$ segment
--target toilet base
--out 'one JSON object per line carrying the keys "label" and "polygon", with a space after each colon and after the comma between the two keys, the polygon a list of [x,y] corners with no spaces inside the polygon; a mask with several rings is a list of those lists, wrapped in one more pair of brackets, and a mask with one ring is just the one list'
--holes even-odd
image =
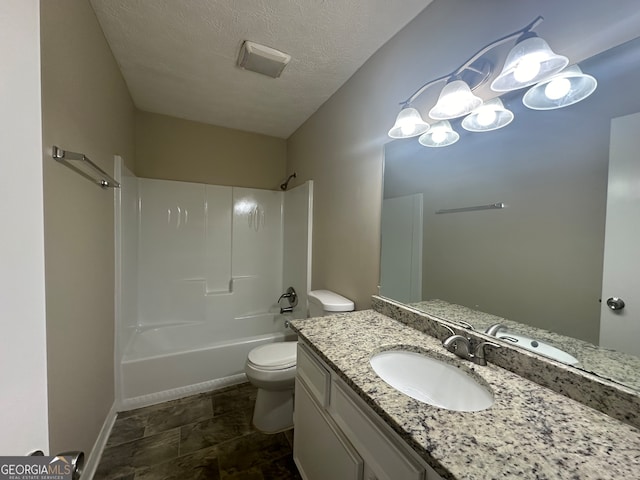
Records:
{"label": "toilet base", "polygon": [[272,434],[293,428],[294,388],[275,391],[260,388],[258,391],[253,416],[253,425],[262,432]]}

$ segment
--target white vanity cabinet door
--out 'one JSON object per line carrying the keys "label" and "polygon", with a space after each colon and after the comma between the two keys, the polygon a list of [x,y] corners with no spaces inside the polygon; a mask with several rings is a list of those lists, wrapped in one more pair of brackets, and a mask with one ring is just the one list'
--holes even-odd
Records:
{"label": "white vanity cabinet door", "polygon": [[361,480],[363,473],[363,461],[347,440],[324,413],[314,400],[302,381],[297,377],[295,389],[295,399],[294,422],[295,426],[294,445],[294,460],[304,480]]}
{"label": "white vanity cabinet door", "polygon": [[399,446],[400,441],[392,438],[392,432],[388,433],[383,431],[364,410],[365,406],[358,405],[349,392],[347,386],[340,381],[334,380],[331,386],[331,401],[329,409],[332,416],[338,425],[359,452],[365,462],[365,480],[425,480],[425,469],[406,452],[406,448]]}
{"label": "white vanity cabinet door", "polygon": [[375,413],[349,386],[308,347],[299,340],[298,347],[294,418],[295,431],[294,440],[294,459],[304,480],[442,480],[440,476],[428,465],[387,425]]}

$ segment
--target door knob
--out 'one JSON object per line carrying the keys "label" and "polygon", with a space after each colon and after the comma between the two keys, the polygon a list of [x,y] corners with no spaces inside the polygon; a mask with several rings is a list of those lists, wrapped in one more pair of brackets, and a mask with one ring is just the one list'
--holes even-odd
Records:
{"label": "door knob", "polygon": [[606,303],[609,308],[614,311],[621,310],[625,307],[625,303],[621,298],[617,297],[612,297],[608,299],[607,299]]}

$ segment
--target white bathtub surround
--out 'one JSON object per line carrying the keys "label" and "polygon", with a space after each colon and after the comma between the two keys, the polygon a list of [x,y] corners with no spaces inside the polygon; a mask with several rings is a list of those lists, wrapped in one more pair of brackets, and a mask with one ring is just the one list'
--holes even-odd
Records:
{"label": "white bathtub surround", "polygon": [[[286,192],[149,179],[134,179],[123,184],[122,211],[122,287],[121,317],[118,323],[121,405],[130,408],[192,393],[206,385],[212,388],[244,380],[243,367],[248,353],[254,346],[285,339],[288,333],[276,302],[290,280],[284,278],[283,247],[285,243],[285,230],[297,231],[308,228],[310,184]],[[300,193],[297,189],[303,189],[301,196],[307,200],[301,214],[285,217],[286,196]],[[309,261],[304,261],[295,274],[287,273],[287,277],[307,279]],[[294,234],[287,241],[305,245],[297,249],[307,252],[308,234],[297,240]],[[292,286],[306,295],[309,286],[304,282]],[[284,220],[298,224],[285,229]],[[306,314],[306,300],[300,307]]]}
{"label": "white bathtub surround", "polygon": [[[156,403],[199,392],[184,388],[214,381],[211,386],[224,386],[245,381],[243,370],[245,361],[250,350],[262,344],[295,339],[295,335],[278,332],[220,340],[203,324],[163,327],[142,332],[136,335],[131,349],[122,360],[122,384],[124,395],[123,405]],[[185,342],[186,337],[193,335],[192,343]],[[144,401],[138,397],[154,395]],[[221,385],[216,384],[217,380],[224,380]],[[206,387],[203,391],[214,389]],[[172,345],[175,339],[176,345]]]}

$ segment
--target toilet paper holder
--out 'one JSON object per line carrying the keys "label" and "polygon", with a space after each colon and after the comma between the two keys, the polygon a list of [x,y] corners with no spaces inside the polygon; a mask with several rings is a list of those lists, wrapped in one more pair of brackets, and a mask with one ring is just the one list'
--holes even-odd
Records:
{"label": "toilet paper holder", "polygon": [[[80,451],[69,451],[56,454],[56,457],[72,457],[70,462],[72,470],[72,480],[79,480],[83,472],[84,468],[85,459],[84,452]],[[45,456],[43,450],[37,450],[29,454],[31,456]]]}

